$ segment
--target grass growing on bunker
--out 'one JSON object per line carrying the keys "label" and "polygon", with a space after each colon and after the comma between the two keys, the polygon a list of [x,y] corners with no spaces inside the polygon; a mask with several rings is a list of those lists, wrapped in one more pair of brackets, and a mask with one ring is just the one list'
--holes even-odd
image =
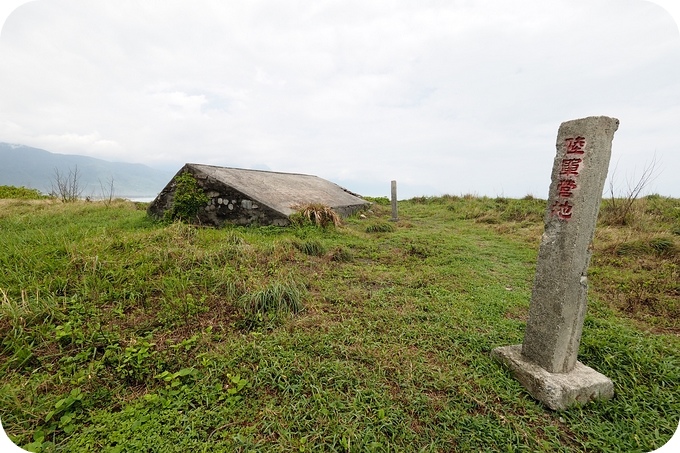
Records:
{"label": "grass growing on bunker", "polygon": [[614,380],[615,399],[555,413],[539,405],[489,354],[494,347],[522,342],[542,223],[545,200],[446,196],[417,198],[399,203],[400,221],[391,223],[388,204],[375,203],[364,219],[355,216],[330,229],[313,226],[200,228],[180,223],[155,223],[146,217],[144,206],[118,201],[106,207],[97,203],[59,203],[52,200],[0,200],[0,411],[3,427],[17,444],[34,451],[400,451],[565,450],[647,451],[662,446],[677,428],[680,409],[680,367],[677,282],[680,206],[678,200],[655,196],[637,200],[634,223],[624,226],[599,224],[594,245],[589,305],[579,359]]}

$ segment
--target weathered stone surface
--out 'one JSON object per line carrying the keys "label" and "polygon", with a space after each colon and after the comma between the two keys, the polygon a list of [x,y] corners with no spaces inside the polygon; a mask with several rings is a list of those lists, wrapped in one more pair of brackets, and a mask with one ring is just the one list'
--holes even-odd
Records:
{"label": "weathered stone surface", "polygon": [[609,378],[589,367],[577,361],[571,371],[564,373],[550,373],[532,361],[527,359],[522,353],[522,345],[512,345],[494,349],[491,353],[493,357],[506,365],[510,370],[515,378],[525,387],[532,397],[540,401],[552,410],[562,410],[577,404],[583,404],[596,399],[604,400],[611,399],[614,395],[613,383]]}
{"label": "weathered stone surface", "polygon": [[391,180],[391,200],[392,216],[390,220],[393,221],[398,221],[398,217],[397,194],[397,181],[393,180],[392,182]]}
{"label": "weathered stone surface", "polygon": [[613,385],[608,378],[577,361],[587,299],[587,269],[590,261],[592,240],[611,154],[611,142],[619,124],[617,119],[605,117],[591,117],[562,123],[558,132],[556,157],[554,162],[548,204],[545,217],[545,230],[540,245],[528,320],[522,345],[510,346],[494,349],[492,355],[507,365],[515,376],[528,390],[531,395],[553,409],[563,409],[577,403],[584,403],[597,398],[605,399],[613,397]]}
{"label": "weathered stone surface", "polygon": [[590,117],[562,123],[559,129],[557,140],[557,152],[552,171],[552,181],[545,218],[545,231],[540,245],[533,290],[522,351],[525,356],[551,373],[568,372],[575,366],[586,308],[587,282],[587,271],[591,254],[591,245],[609,163],[613,136],[619,125],[618,119],[606,117]]}
{"label": "weathered stone surface", "polygon": [[[289,216],[295,212],[296,206],[310,204],[321,204],[330,207],[341,216],[345,217],[371,205],[367,201],[331,182],[311,175],[240,169],[188,163],[175,176],[187,172],[191,173],[210,200],[208,204],[200,210],[197,217],[202,224],[219,226],[224,223],[243,225],[254,224],[284,226],[289,224]],[[174,177],[149,206],[148,213],[156,217],[162,217],[166,211],[172,208],[176,186]]]}

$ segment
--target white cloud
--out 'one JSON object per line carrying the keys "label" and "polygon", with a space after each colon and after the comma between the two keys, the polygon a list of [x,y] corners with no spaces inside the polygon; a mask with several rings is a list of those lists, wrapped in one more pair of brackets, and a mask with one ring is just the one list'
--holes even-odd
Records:
{"label": "white cloud", "polygon": [[[169,2],[38,0],[18,8],[5,24],[0,40],[0,140],[118,160],[177,165],[187,161],[310,173],[355,184],[351,189],[382,186],[388,194],[390,179],[400,180],[400,195],[476,192],[480,194],[518,196],[530,192],[543,197],[547,190],[556,134],[560,122],[589,115],[614,115],[622,121],[613,146],[619,168],[636,165],[654,149],[666,168],[680,165],[676,120],[680,103],[680,36],[673,20],[659,7],[639,0],[559,1],[391,2],[335,1]],[[680,183],[667,171],[655,182],[660,192],[680,196]]]}
{"label": "white cloud", "polygon": [[121,152],[122,148],[117,142],[110,140],[102,139],[100,134],[96,131],[89,134],[82,135],[71,133],[56,135],[48,135],[38,138],[44,145],[41,146],[50,147],[51,152],[66,153],[73,149],[88,149],[91,157],[106,158]]}

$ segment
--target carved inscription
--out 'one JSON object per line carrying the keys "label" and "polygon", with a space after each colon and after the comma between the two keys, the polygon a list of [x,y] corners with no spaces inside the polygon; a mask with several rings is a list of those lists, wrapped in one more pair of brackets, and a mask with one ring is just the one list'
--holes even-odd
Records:
{"label": "carved inscription", "polygon": [[566,149],[565,157],[561,161],[556,197],[551,205],[550,212],[552,217],[556,217],[567,222],[572,216],[574,206],[571,199],[578,188],[578,177],[580,173],[583,159],[577,156],[585,154],[586,141],[585,137],[581,136],[566,138],[564,145]]}

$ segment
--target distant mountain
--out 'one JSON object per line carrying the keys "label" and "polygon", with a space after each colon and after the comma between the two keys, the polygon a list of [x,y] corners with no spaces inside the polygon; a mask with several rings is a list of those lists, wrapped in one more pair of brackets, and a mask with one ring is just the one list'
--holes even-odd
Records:
{"label": "distant mountain", "polygon": [[174,172],[155,169],[141,164],[111,162],[86,156],[58,154],[31,147],[0,142],[0,185],[22,186],[37,189],[46,194],[50,193],[55,185],[57,171],[65,177],[77,168],[79,187],[83,189],[82,196],[100,197],[102,193],[102,184],[107,188],[111,179],[113,179],[115,197],[146,198],[155,197],[172,178]]}

